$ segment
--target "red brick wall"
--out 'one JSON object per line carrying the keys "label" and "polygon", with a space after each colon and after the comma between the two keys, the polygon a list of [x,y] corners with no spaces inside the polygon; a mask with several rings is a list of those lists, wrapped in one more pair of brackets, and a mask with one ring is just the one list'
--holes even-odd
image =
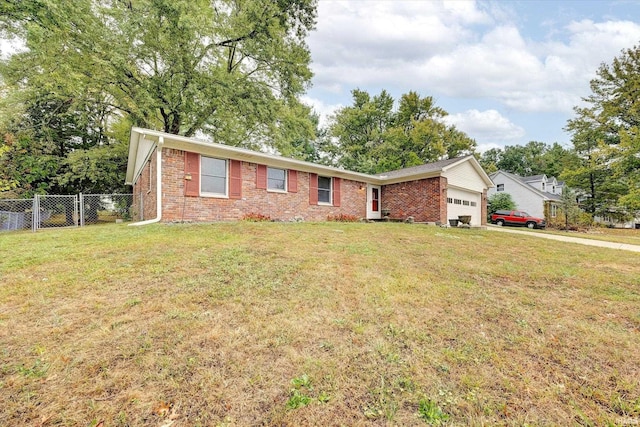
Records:
{"label": "red brick wall", "polygon": [[157,189],[156,185],[157,177],[157,158],[155,150],[145,166],[138,180],[133,188],[133,202],[132,206],[133,214],[133,219],[137,221],[153,219],[157,216],[156,207],[157,209]]}
{"label": "red brick wall", "polygon": [[306,221],[325,221],[328,215],[344,214],[365,217],[366,201],[366,184],[342,178],[341,207],[317,205],[309,205],[309,174],[305,172],[298,172],[298,191],[294,193],[278,193],[256,188],[256,174],[257,164],[242,162],[242,198],[237,200],[225,198],[207,197],[184,197],[184,151],[163,148],[162,193],[163,221],[220,221],[241,219],[245,214],[257,213],[278,220],[290,220],[296,217],[301,217]]}
{"label": "red brick wall", "polygon": [[387,185],[382,187],[381,196],[381,208],[390,210],[389,218],[405,220],[407,217],[412,216],[416,222],[435,222],[446,223],[447,212],[446,193],[447,179],[443,177],[432,178]]}

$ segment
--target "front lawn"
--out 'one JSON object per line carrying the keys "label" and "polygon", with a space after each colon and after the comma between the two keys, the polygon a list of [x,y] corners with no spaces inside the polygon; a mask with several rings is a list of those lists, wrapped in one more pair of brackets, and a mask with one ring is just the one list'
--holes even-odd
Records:
{"label": "front lawn", "polygon": [[448,229],[414,224],[274,223],[239,223],[200,225],[158,225],[134,228],[121,225],[3,234],[0,243],[0,425],[128,426],[305,425],[595,425],[640,423],[640,254],[597,248],[484,230]]}
{"label": "front lawn", "polygon": [[584,231],[567,231],[548,229],[546,231],[554,234],[597,240],[636,245],[640,245],[640,229],[620,229],[600,227],[595,227]]}

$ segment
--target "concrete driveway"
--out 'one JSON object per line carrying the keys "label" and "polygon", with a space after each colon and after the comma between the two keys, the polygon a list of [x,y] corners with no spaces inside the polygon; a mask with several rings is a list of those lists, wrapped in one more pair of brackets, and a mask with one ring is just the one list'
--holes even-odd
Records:
{"label": "concrete driveway", "polygon": [[599,247],[623,250],[636,252],[640,252],[640,245],[636,245],[604,241],[588,239],[576,237],[549,234],[542,232],[523,231],[517,229],[501,227],[493,225],[487,225],[488,230],[493,231],[517,234],[522,234],[528,236],[548,239],[560,241],[580,244]]}

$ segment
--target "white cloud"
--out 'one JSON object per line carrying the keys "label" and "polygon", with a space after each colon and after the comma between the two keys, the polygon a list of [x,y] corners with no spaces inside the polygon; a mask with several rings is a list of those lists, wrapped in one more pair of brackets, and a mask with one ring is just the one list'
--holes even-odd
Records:
{"label": "white cloud", "polygon": [[314,80],[316,86],[332,85],[336,80],[342,83],[344,92],[366,85],[373,85],[383,88],[387,82],[413,76],[412,70],[424,63],[424,58],[452,50],[456,45],[474,37],[473,32],[464,25],[490,22],[490,17],[476,7],[475,3],[419,1],[321,1],[319,6],[317,31],[311,34],[309,42],[313,58],[312,67],[316,76]]}
{"label": "white cloud", "polygon": [[309,41],[313,56],[314,83],[316,87],[344,95],[354,88],[370,89],[377,94],[383,88],[401,91],[415,90],[424,95],[446,96],[464,99],[490,99],[504,107],[521,112],[554,112],[571,115],[573,106],[578,105],[582,97],[590,94],[589,83],[602,61],[608,63],[624,49],[634,46],[640,39],[640,25],[630,21],[573,21],[548,33],[548,39],[535,40],[524,36],[514,20],[514,12],[498,3],[411,1],[321,1],[319,5],[318,31],[312,35]]}
{"label": "white cloud", "polygon": [[461,113],[448,115],[444,119],[445,123],[451,125],[455,125],[458,129],[463,131],[476,140],[481,151],[485,151],[490,148],[496,148],[503,145],[508,142],[517,140],[521,138],[525,135],[525,130],[521,127],[513,123],[507,118],[503,116],[497,111],[492,109],[483,111],[472,109]]}

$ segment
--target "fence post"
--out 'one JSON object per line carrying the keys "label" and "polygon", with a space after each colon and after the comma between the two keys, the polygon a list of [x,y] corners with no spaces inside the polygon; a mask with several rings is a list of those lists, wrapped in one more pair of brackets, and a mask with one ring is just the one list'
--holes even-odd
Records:
{"label": "fence post", "polygon": [[38,228],[39,214],[38,216],[39,208],[39,199],[37,194],[34,196],[32,210],[32,232],[36,232]]}
{"label": "fence post", "polygon": [[73,215],[74,215],[76,219],[75,224],[76,227],[78,227],[80,223],[79,220],[79,200],[78,195],[75,195],[74,198],[74,211]]}
{"label": "fence post", "polygon": [[84,197],[82,193],[79,193],[79,222],[78,222],[80,227],[84,227],[85,226],[84,221]]}

